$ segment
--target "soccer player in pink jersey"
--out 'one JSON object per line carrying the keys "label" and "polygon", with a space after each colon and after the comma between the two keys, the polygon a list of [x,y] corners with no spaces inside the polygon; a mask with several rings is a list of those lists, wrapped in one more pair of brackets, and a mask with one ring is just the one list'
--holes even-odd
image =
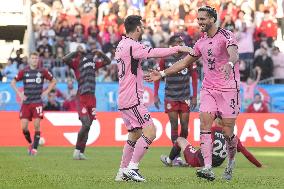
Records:
{"label": "soccer player in pink jersey", "polygon": [[220,28],[215,25],[217,18],[217,14],[215,9],[208,6],[198,8],[198,22],[201,29],[205,34],[202,38],[197,41],[193,49],[194,52],[164,71],[153,71],[145,77],[145,81],[155,81],[178,72],[187,67],[201,57],[202,59],[204,71],[204,78],[200,94],[200,140],[201,152],[204,159],[204,167],[196,172],[197,176],[210,180],[214,180],[215,176],[212,170],[212,149],[211,126],[217,114],[222,117],[222,125],[228,153],[228,163],[223,175],[224,180],[232,180],[232,173],[235,162],[235,157],[237,146],[237,139],[233,132],[236,118],[239,113],[240,109],[239,87],[240,81],[237,44],[234,36],[230,31]]}
{"label": "soccer player in pink jersey", "polygon": [[169,48],[150,48],[138,42],[142,39],[143,30],[144,28],[141,16],[131,15],[126,18],[124,24],[126,32],[126,36],[122,38],[117,47],[115,55],[115,58],[118,64],[119,86],[118,109],[121,111],[124,122],[129,132],[128,139],[124,147],[120,168],[115,179],[117,181],[121,181],[130,179],[135,181],[142,182],[146,179],[139,173],[138,165],[149,147],[156,136],[156,129],[149,113],[143,102],[143,94],[144,90],[143,83],[143,72],[141,64],[142,60],[149,58],[170,56],[178,52],[190,52],[191,48],[183,46],[177,46]]}

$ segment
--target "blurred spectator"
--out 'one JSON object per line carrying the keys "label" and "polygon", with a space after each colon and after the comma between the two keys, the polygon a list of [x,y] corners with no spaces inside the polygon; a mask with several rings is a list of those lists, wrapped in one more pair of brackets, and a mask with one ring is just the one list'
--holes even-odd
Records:
{"label": "blurred spectator", "polygon": [[238,44],[239,59],[247,61],[250,63],[253,61],[254,55],[254,47],[253,40],[254,28],[253,26],[249,27],[246,26],[246,23],[242,22],[242,26],[237,28],[236,36]]}
{"label": "blurred spectator", "polygon": [[265,10],[264,13],[264,18],[260,25],[259,29],[259,33],[260,32],[264,33],[267,37],[271,37],[272,39],[276,39],[277,37],[277,25],[273,19],[272,20],[270,12],[269,10]]}
{"label": "blurred spectator", "polygon": [[248,78],[250,75],[250,67],[249,63],[248,63],[244,60],[240,59],[240,67],[239,65],[240,73],[240,81],[242,82],[246,82]]}
{"label": "blurred spectator", "polygon": [[63,102],[63,110],[68,111],[76,111],[77,109],[76,93],[76,91],[73,91],[70,93],[70,97],[66,100]]}
{"label": "blurred spectator", "polygon": [[62,47],[58,47],[56,52],[56,56],[53,62],[52,71],[53,75],[57,80],[61,82],[65,82],[66,78],[67,70],[67,66],[63,63],[62,59],[64,55],[63,49]]}
{"label": "blurred spectator", "polygon": [[51,56],[52,54],[52,49],[51,45],[48,44],[48,39],[47,37],[43,37],[41,42],[43,42],[38,46],[37,51],[39,52],[40,56],[40,57],[44,56],[44,54],[47,50]]}
{"label": "blurred spectator", "polygon": [[22,59],[22,65],[21,63],[18,69],[19,71],[24,69],[24,68],[28,66],[28,57],[26,56],[25,55]]}
{"label": "blurred spectator", "polygon": [[64,21],[63,19],[59,25],[59,31],[58,35],[61,37],[63,37],[66,41],[67,39],[67,38],[71,36],[72,32],[72,30],[67,19],[64,19]]}
{"label": "blurred spectator", "polygon": [[274,67],[273,70],[273,77],[277,78],[276,79],[276,83],[280,83],[283,84],[284,82],[284,53],[280,51],[278,47],[274,47],[272,53],[272,58]]}
{"label": "blurred spectator", "polygon": [[281,32],[281,37],[283,41],[284,39],[284,0],[277,0],[276,19],[277,17],[278,27],[280,28]]}
{"label": "blurred spectator", "polygon": [[253,76],[249,76],[246,82],[241,82],[241,86],[243,89],[242,107],[244,109],[246,109],[251,102],[252,102],[254,97],[255,89],[260,79],[261,73],[261,69],[258,67],[255,68],[255,69],[257,76],[255,80],[254,81]]}
{"label": "blurred spectator", "polygon": [[3,67],[1,63],[0,66],[0,83],[3,79],[3,77],[2,73]]}
{"label": "blurred spectator", "polygon": [[235,30],[235,24],[231,15],[230,14],[226,14],[228,15],[225,15],[224,21],[222,22],[221,27],[231,31],[232,32],[236,31]]}
{"label": "blurred spectator", "polygon": [[260,67],[261,71],[262,71],[260,80],[271,78],[269,77],[272,77],[273,69],[273,63],[272,59],[268,56],[266,48],[262,46],[259,50],[260,50],[259,54],[260,55],[256,57],[253,64],[255,68],[256,66]]}
{"label": "blurred spectator", "polygon": [[22,49],[18,49],[16,52],[16,57],[12,60],[15,61],[17,64],[17,68],[19,68],[19,66],[23,63],[22,60],[21,56],[22,52]]}
{"label": "blurred spectator", "polygon": [[43,108],[44,110],[49,111],[59,111],[60,109],[60,104],[56,99],[56,94],[54,90],[52,90],[48,95],[48,99],[46,103]]}
{"label": "blurred spectator", "polygon": [[67,81],[67,90],[65,96],[67,100],[70,100],[73,94],[74,95],[75,94],[76,96],[76,89],[74,88],[74,84],[72,80],[72,79],[69,78]]}
{"label": "blurred spectator", "polygon": [[7,64],[7,65],[2,71],[3,78],[4,77],[6,77],[8,82],[10,81],[17,75],[18,71],[17,67],[17,63],[15,60],[14,62],[12,58],[9,58]]}
{"label": "blurred spectator", "polygon": [[41,59],[41,67],[42,67],[50,71],[52,71],[53,62],[53,58],[51,57],[50,52],[46,50],[47,51],[44,51],[43,57]]}
{"label": "blurred spectator", "polygon": [[267,105],[262,101],[261,96],[260,94],[256,94],[254,97],[254,102],[249,105],[246,111],[248,113],[268,113],[269,111]]}

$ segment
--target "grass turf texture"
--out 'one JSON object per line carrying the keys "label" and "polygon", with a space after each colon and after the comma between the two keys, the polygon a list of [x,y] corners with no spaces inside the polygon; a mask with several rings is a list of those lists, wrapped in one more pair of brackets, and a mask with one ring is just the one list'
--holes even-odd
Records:
{"label": "grass turf texture", "polygon": [[159,159],[161,154],[167,154],[170,148],[150,148],[143,161],[140,166],[140,170],[143,176],[147,179],[147,183],[122,182],[115,182],[114,178],[117,172],[120,161],[122,148],[87,148],[86,154],[89,159],[85,161],[76,161],[72,159],[73,148],[53,147],[40,147],[38,156],[34,157],[28,156],[26,148],[20,147],[0,147],[0,188],[22,188],[36,189],[43,188],[49,188],[76,189],[81,188],[85,189],[90,188],[94,189],[103,188],[107,189],[114,188],[145,188],[149,189],[156,188],[207,188],[242,188],[247,188],[251,189],[258,188],[284,188],[284,148],[254,148],[249,150],[266,166],[262,169],[256,168],[246,160],[242,154],[238,153],[236,167],[233,180],[229,182],[225,182],[220,179],[224,169],[225,163],[221,167],[213,169],[217,178],[213,183],[196,178],[194,168],[182,168],[164,167]]}

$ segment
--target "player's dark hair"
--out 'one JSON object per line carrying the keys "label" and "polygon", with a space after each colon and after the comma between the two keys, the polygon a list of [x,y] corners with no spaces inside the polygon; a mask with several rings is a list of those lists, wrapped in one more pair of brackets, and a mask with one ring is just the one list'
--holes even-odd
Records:
{"label": "player's dark hair", "polygon": [[124,26],[127,34],[131,32],[134,32],[136,30],[137,26],[141,26],[141,23],[142,17],[137,15],[131,15],[127,17],[124,22]]}
{"label": "player's dark hair", "polygon": [[207,13],[209,16],[214,18],[214,22],[218,21],[217,20],[217,12],[215,8],[209,6],[205,6],[200,8],[199,7],[198,12],[203,11],[207,12]]}
{"label": "player's dark hair", "polygon": [[168,42],[168,44],[169,46],[176,42],[176,41],[181,40],[182,40],[181,36],[177,35],[172,35],[174,36],[171,36]]}

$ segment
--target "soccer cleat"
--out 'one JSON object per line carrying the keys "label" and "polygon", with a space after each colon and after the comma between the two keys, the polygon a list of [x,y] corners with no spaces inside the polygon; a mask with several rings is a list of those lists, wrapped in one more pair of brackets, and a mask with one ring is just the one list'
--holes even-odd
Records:
{"label": "soccer cleat", "polygon": [[88,158],[83,154],[85,153],[80,153],[79,156],[80,160],[87,160]]}
{"label": "soccer cleat", "polygon": [[145,178],[138,172],[140,170],[138,169],[126,169],[123,171],[123,175],[126,179],[131,180],[138,182],[146,182]]}
{"label": "soccer cleat", "polygon": [[37,149],[32,149],[30,153],[31,156],[36,156],[37,154]]}
{"label": "soccer cleat", "polygon": [[215,176],[211,168],[207,168],[203,167],[205,168],[200,169],[199,168],[196,172],[197,177],[203,178],[209,180],[209,181],[213,181],[215,178]]}
{"label": "soccer cleat", "polygon": [[80,160],[80,150],[75,149],[73,153],[73,160]]}
{"label": "soccer cleat", "polygon": [[232,179],[233,169],[235,165],[235,161],[234,160],[230,163],[228,163],[227,167],[225,169],[222,177],[223,179],[228,181]]}
{"label": "soccer cleat", "polygon": [[123,171],[127,168],[120,168],[115,178],[115,181],[120,182],[124,181],[128,181],[130,179],[128,178],[123,175]]}
{"label": "soccer cleat", "polygon": [[170,163],[167,161],[168,157],[169,156],[163,155],[162,156],[161,154],[160,159],[165,166],[172,166],[172,163]]}
{"label": "soccer cleat", "polygon": [[180,157],[178,157],[174,159],[172,163],[173,166],[180,167],[186,167],[189,165]]}

